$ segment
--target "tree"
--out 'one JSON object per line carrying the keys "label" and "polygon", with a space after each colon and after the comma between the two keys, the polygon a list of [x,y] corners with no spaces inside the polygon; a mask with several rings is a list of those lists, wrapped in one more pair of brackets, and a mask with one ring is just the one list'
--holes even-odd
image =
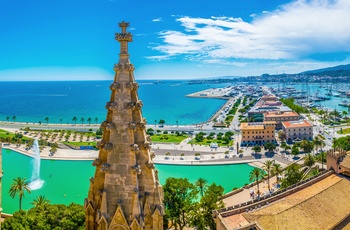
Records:
{"label": "tree", "polygon": [[83,117],[79,120],[82,122],[82,126],[84,123],[85,119]]}
{"label": "tree", "polygon": [[317,158],[320,159],[322,167],[322,171],[324,167],[323,166],[326,161],[326,152],[325,151],[321,151],[319,155],[317,155]]}
{"label": "tree", "polygon": [[45,196],[41,195],[39,196],[31,202],[32,205],[37,208],[39,207],[43,207],[49,204],[50,203],[50,199],[49,201]]}
{"label": "tree", "polygon": [[8,122],[9,122],[10,117],[8,115],[6,118],[7,123]]}
{"label": "tree", "polygon": [[304,157],[304,165],[310,167],[314,166],[316,161],[315,162],[315,157],[309,153]]}
{"label": "tree", "polygon": [[90,125],[92,120],[93,119],[89,117],[87,120],[87,122],[89,123],[89,127]]}
{"label": "tree", "polygon": [[292,148],[291,154],[295,157],[300,154],[299,147],[297,145],[293,145]]}
{"label": "tree", "polygon": [[255,145],[252,149],[255,153],[261,152],[261,147],[259,145]]}
{"label": "tree", "polygon": [[317,136],[316,136],[313,141],[313,145],[316,150],[317,153],[319,147],[321,147],[321,151],[322,149],[325,145],[325,143],[322,139]]}
{"label": "tree", "polygon": [[207,180],[203,178],[199,178],[195,183],[195,186],[197,186],[199,190],[201,197],[203,197],[205,190],[206,192],[207,183],[208,181]]}
{"label": "tree", "polygon": [[17,118],[16,116],[12,116],[12,120],[14,121],[14,124]]}
{"label": "tree", "polygon": [[265,150],[269,150],[267,151],[272,152],[275,148],[276,150],[276,145],[271,142],[268,142],[264,144],[264,146]]}
{"label": "tree", "polygon": [[281,187],[284,188],[285,188],[298,182],[302,179],[303,174],[300,170],[300,166],[296,164],[291,164],[286,168],[285,177],[282,181],[282,183]]}
{"label": "tree", "polygon": [[300,147],[303,151],[304,153],[308,153],[312,151],[313,147],[313,143],[310,141],[306,140],[302,140],[300,143]]}
{"label": "tree", "polygon": [[31,193],[31,189],[29,188],[29,184],[26,180],[26,178],[16,177],[18,178],[13,179],[13,182],[10,188],[9,193],[12,198],[14,198],[18,193],[19,199],[19,208],[21,211],[22,207],[22,199],[25,195],[25,192],[30,193]]}
{"label": "tree", "polygon": [[268,160],[264,162],[263,170],[264,169],[266,171],[267,175],[268,183],[268,188],[270,192],[270,182],[269,182],[271,171],[272,173],[274,161],[270,160]]}
{"label": "tree", "polygon": [[63,119],[61,117],[60,120],[61,126],[63,122]]}
{"label": "tree", "polygon": [[277,182],[278,180],[279,177],[278,177],[282,172],[283,170],[280,164],[276,163],[274,163],[272,167],[272,170],[273,174],[277,176]]}
{"label": "tree", "polygon": [[74,116],[72,119],[73,123],[74,121],[76,126],[77,119],[78,118]]}
{"label": "tree", "polygon": [[48,123],[47,124],[48,126],[49,119],[47,116],[44,120]]}
{"label": "tree", "polygon": [[99,119],[97,118],[99,117],[95,117],[94,120],[95,124],[97,124]]}
{"label": "tree", "polygon": [[161,119],[160,119],[158,123],[160,127],[163,127],[165,123],[165,120]]}
{"label": "tree", "polygon": [[223,201],[219,198],[224,194],[224,188],[221,186],[214,183],[212,183],[207,189],[204,194],[204,195],[201,199],[199,205],[195,206],[194,210],[196,210],[195,215],[192,215],[191,222],[191,226],[196,228],[194,229],[216,229],[216,225],[214,220],[212,217],[212,211],[215,210],[219,209],[224,207]]}
{"label": "tree", "polygon": [[333,148],[341,148],[347,151],[349,151],[350,149],[350,135],[347,136],[336,138],[333,139]]}
{"label": "tree", "polygon": [[262,173],[261,169],[257,168],[255,168],[250,172],[249,176],[249,180],[252,181],[254,181],[255,180],[257,184],[258,194],[259,195],[260,195],[259,184],[259,180],[263,177],[263,173]]}
{"label": "tree", "polygon": [[278,131],[278,139],[282,142],[284,142],[286,139],[286,135],[283,130],[279,130],[281,131]]}
{"label": "tree", "polygon": [[16,229],[68,229],[85,230],[85,211],[83,206],[77,204],[71,203],[70,205],[56,204],[53,205],[49,204],[42,206],[34,207],[27,211],[18,211],[13,214],[13,216],[5,219],[2,227],[9,230]]}
{"label": "tree", "polygon": [[164,223],[168,223],[168,230],[173,228],[182,230],[186,226],[190,223],[190,218],[187,214],[193,211],[194,208],[193,201],[196,200],[198,192],[194,185],[188,181],[188,179],[179,178],[175,178],[169,177],[163,187],[164,197],[164,201],[163,201],[165,208]]}

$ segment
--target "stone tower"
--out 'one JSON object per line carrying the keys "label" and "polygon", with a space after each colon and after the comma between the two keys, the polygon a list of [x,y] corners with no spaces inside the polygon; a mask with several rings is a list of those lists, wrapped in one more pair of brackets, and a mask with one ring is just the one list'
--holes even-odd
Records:
{"label": "stone tower", "polygon": [[163,229],[163,217],[164,209],[162,203],[163,195],[161,185],[159,184],[157,172],[152,161],[154,154],[150,152],[150,138],[146,136],[145,128],[146,122],[141,113],[142,103],[137,96],[138,85],[134,80],[134,66],[129,62],[128,43],[132,41],[132,35],[126,29],[130,23],[122,22],[118,24],[122,32],[116,34],[116,39],[120,44],[119,62],[114,66],[115,74],[114,80],[110,86],[111,94],[110,100],[106,105],[107,113],[106,120],[101,125],[103,132],[103,136],[101,141],[97,145],[99,152],[98,158],[94,160],[93,164],[96,168],[94,177],[90,179],[90,187],[87,200],[85,198],[86,222],[86,229],[90,230],[95,229],[127,229],[134,230],[149,229],[158,230]]}

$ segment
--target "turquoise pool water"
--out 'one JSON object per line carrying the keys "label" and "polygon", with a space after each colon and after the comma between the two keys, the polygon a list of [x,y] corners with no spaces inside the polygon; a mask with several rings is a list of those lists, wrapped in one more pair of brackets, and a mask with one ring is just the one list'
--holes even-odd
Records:
{"label": "turquoise pool water", "polygon": [[[46,160],[41,160],[41,167],[40,178],[45,181],[42,188],[34,191],[30,194],[26,193],[22,203],[22,209],[29,209],[33,206],[30,204],[38,195],[45,195],[52,203],[61,204],[69,204],[72,202],[82,204],[87,196],[89,185],[89,178],[94,175],[95,168],[91,165],[93,161],[78,161]],[[235,187],[240,187],[249,182],[249,172],[254,168],[246,164],[223,165],[217,166],[192,166],[162,165],[157,164],[156,167],[159,171],[159,180],[163,185],[168,177],[178,177],[187,178],[192,182],[201,177],[207,179],[209,183],[215,182],[217,184],[221,185],[225,188],[225,192],[231,191]],[[17,195],[13,200],[9,195],[8,192],[14,178],[20,177],[31,178],[32,164],[32,158],[8,149],[3,149],[3,173],[2,200],[4,213],[13,213],[19,209],[19,199]]]}

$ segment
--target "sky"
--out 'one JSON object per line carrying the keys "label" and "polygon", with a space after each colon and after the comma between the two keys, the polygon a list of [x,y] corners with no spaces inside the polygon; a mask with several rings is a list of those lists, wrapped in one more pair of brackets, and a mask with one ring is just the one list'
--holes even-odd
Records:
{"label": "sky", "polygon": [[226,76],[255,76],[263,74],[298,73],[304,71],[350,63],[350,0],[342,0],[210,0],[123,0],[0,0],[0,81],[71,80],[111,80],[114,75],[113,66],[119,59],[119,44],[115,39],[115,33],[120,33],[119,22],[124,21],[131,23],[127,30],[133,34],[133,41],[129,44],[130,62],[135,65],[135,80],[152,79],[193,79]]}

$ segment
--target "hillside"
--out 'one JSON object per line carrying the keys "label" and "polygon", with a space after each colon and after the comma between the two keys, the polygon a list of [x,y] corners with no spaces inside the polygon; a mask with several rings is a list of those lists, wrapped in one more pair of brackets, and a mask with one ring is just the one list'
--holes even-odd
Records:
{"label": "hillside", "polygon": [[307,71],[301,73],[299,74],[316,75],[321,75],[338,76],[350,76],[350,64],[346,64],[348,65],[342,65],[331,67],[319,69]]}

